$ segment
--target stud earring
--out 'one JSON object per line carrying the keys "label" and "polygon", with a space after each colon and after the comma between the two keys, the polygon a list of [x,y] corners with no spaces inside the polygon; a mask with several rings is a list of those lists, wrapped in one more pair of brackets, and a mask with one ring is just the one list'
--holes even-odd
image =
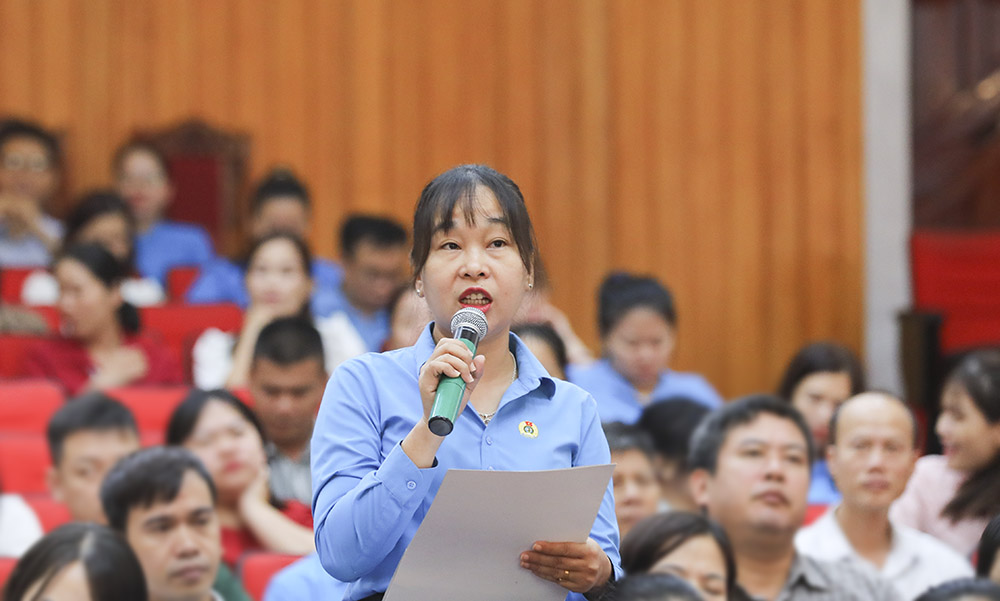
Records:
{"label": "stud earring", "polygon": [[533,283],[529,283],[528,286],[528,290],[533,289]]}
{"label": "stud earring", "polygon": [[422,298],[425,296],[421,287],[417,286],[415,289],[415,291],[418,297]]}

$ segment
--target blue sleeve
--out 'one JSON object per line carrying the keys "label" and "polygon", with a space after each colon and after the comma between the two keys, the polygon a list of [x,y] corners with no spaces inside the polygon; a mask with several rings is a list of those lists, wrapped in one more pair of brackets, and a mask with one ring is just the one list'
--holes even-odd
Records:
{"label": "blue sleeve", "polygon": [[720,407],[724,404],[724,400],[709,382],[703,377],[699,375],[692,382],[692,395],[695,399],[700,401],[709,408],[714,409]]}
{"label": "blue sleeve", "polygon": [[243,279],[242,270],[225,259],[217,258],[205,265],[198,277],[192,284],[185,295],[186,302],[193,304],[232,302],[244,308],[250,303]]}
{"label": "blue sleeve", "polygon": [[193,226],[192,231],[190,252],[192,259],[197,266],[206,266],[215,256],[214,248],[210,238],[204,228],[200,226]]}
{"label": "blue sleeve", "polygon": [[377,387],[375,380],[362,360],[370,356],[344,362],[337,368],[326,389],[317,418],[312,441],[311,454],[313,489],[313,510],[316,548],[324,569],[338,580],[352,581],[372,571],[393,549],[426,497],[438,468],[418,469],[397,443],[383,459]]}

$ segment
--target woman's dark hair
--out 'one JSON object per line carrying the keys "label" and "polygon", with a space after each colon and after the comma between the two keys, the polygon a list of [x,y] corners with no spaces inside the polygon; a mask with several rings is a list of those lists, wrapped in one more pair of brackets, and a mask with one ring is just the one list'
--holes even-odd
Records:
{"label": "woman's dark hair", "polygon": [[259,213],[264,206],[271,200],[280,197],[297,199],[306,209],[310,207],[310,195],[305,185],[290,169],[283,167],[275,167],[258,182],[251,198],[251,209],[254,214]]}
{"label": "woman's dark hair", "polygon": [[807,377],[816,373],[847,373],[851,383],[851,396],[858,394],[866,389],[866,378],[862,367],[857,357],[850,349],[832,342],[814,342],[800,349],[790,361],[780,381],[776,394],[783,399],[790,402],[797,386]]}
{"label": "woman's dark hair", "polygon": [[413,229],[413,247],[411,253],[411,262],[415,274],[419,275],[429,255],[431,240],[437,231],[449,231],[454,225],[452,219],[456,206],[460,207],[468,224],[476,221],[475,191],[480,185],[490,190],[497,200],[507,227],[517,246],[522,262],[529,273],[533,273],[537,246],[533,229],[523,195],[516,183],[507,176],[485,165],[469,164],[454,167],[436,177],[425,186],[419,198],[414,216]]}
{"label": "woman's dark hair", "polygon": [[568,357],[566,347],[564,341],[550,324],[546,323],[533,323],[523,323],[512,328],[512,331],[521,338],[534,337],[544,342],[552,351],[561,370],[565,375],[568,364]]}
{"label": "woman's dark hair", "polygon": [[1000,586],[987,579],[964,578],[947,582],[933,587],[917,597],[915,601],[1000,601]]}
{"label": "woman's dark hair", "polygon": [[163,174],[168,182],[172,179],[168,160],[161,150],[154,144],[146,140],[139,138],[134,138],[118,148],[115,152],[112,163],[113,172],[116,177],[120,174],[127,156],[137,152],[143,152],[152,156],[159,166]]}
{"label": "woman's dark hair", "polygon": [[1000,515],[997,515],[989,522],[982,535],[978,546],[976,572],[977,576],[985,578],[989,576],[992,568],[996,561],[998,549],[1000,546]]}
{"label": "woman's dark hair", "polygon": [[[63,569],[78,561],[82,562],[87,578],[90,598],[97,600],[112,599],[142,600],[147,598],[148,592],[142,568],[136,556],[126,541],[108,527],[92,523],[73,522],[56,528],[33,545],[19,560],[9,578],[3,596],[4,601],[22,601],[33,586],[40,583],[39,591],[43,590]],[[37,594],[30,601],[40,600],[42,595]]]}
{"label": "woman's dark hair", "polygon": [[[54,261],[53,266],[67,259],[75,260],[86,267],[107,289],[120,285],[128,275],[128,268],[100,244],[92,243],[81,243],[71,245],[62,251]],[[135,334],[141,329],[139,314],[135,307],[123,300],[117,311],[117,318],[120,326],[126,334]]]}
{"label": "woman's dark hair", "polygon": [[703,601],[701,595],[687,582],[673,574],[631,574],[616,583],[606,595],[602,597],[602,601]]}
{"label": "woman's dark hair", "polygon": [[[989,425],[1000,424],[1000,351],[986,350],[972,353],[965,357],[947,378],[944,390],[957,387],[968,394]],[[1000,452],[985,466],[970,475],[961,485],[955,495],[943,510],[942,515],[956,521],[963,518],[990,518],[1000,513],[1000,459]]]}
{"label": "woman's dark hair", "polygon": [[639,276],[624,272],[614,272],[605,277],[598,291],[598,322],[599,332],[602,338],[606,337],[632,309],[648,308],[660,315],[671,327],[676,327],[677,317],[673,297],[667,287],[653,277]]}
{"label": "woman's dark hair", "polygon": [[174,410],[170,417],[167,427],[164,444],[182,446],[191,435],[203,411],[209,402],[220,402],[233,408],[254,427],[260,436],[262,443],[266,443],[267,439],[262,426],[254,412],[230,391],[223,389],[207,390],[193,389],[188,395]]}
{"label": "woman's dark hair", "polygon": [[704,405],[692,399],[684,397],[671,397],[652,402],[643,411],[636,425],[650,434],[657,453],[676,464],[683,471],[687,471],[687,456],[689,452],[691,436],[700,422],[711,410]]}
{"label": "woman's dark hair", "polygon": [[631,529],[622,542],[621,549],[621,564],[624,571],[629,574],[647,573],[656,563],[693,538],[705,535],[712,537],[723,555],[726,569],[726,582],[727,598],[732,599],[736,589],[737,569],[730,541],[721,526],[710,519],[698,514],[683,512],[659,513],[644,519]]}
{"label": "woman's dark hair", "polygon": [[134,258],[134,242],[136,226],[134,216],[121,196],[112,189],[100,189],[88,192],[78,199],[66,220],[66,228],[64,236],[64,245],[74,244],[82,229],[96,219],[106,215],[121,215],[127,223],[130,239],[130,254],[126,261],[128,266],[132,266]]}

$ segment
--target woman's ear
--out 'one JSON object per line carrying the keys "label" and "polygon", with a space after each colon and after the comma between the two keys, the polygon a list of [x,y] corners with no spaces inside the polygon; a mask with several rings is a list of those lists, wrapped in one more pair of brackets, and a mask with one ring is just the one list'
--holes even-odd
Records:
{"label": "woman's ear", "polygon": [[414,288],[415,292],[418,297],[422,298],[424,297],[423,282],[418,276],[414,281]]}

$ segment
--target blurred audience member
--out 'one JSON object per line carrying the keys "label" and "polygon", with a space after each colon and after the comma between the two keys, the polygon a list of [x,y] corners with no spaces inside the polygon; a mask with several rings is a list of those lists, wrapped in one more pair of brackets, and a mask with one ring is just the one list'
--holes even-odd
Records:
{"label": "blurred audience member", "polygon": [[166,444],[182,446],[192,451],[204,463],[218,492],[217,510],[222,530],[223,561],[232,567],[244,552],[261,550],[304,555],[314,550],[310,507],[292,500],[279,503],[271,496],[263,430],[255,414],[237,398],[226,390],[204,391],[194,390],[174,411],[169,422],[166,435]]}
{"label": "blurred audience member", "polygon": [[0,123],[0,266],[13,267],[47,267],[60,244],[63,226],[46,212],[49,204],[59,187],[62,158],[58,140],[54,135],[36,124],[18,120],[6,120]]}
{"label": "blurred audience member", "polygon": [[289,317],[275,320],[262,329],[255,346],[248,386],[254,400],[254,407],[269,442],[265,445],[270,473],[271,494],[279,501],[295,500],[305,505],[311,505],[310,442],[315,417],[327,380],[321,336],[308,320],[298,317]]}
{"label": "blurred audience member", "polygon": [[795,540],[800,553],[833,562],[843,562],[874,571],[896,587],[903,599],[912,600],[932,586],[953,579],[973,575],[970,563],[949,547],[931,536],[914,529],[892,523],[889,518],[889,509],[893,501],[901,495],[912,472],[917,456],[917,423],[902,400],[883,393],[863,393],[846,400],[834,413],[828,435],[827,457],[831,474],[843,495],[842,503],[832,508],[817,521],[799,532]]}
{"label": "blurred audience member", "polygon": [[1000,601],[1000,586],[990,580],[966,578],[949,582],[936,586],[923,594],[915,601]]}
{"label": "blurred audience member", "polygon": [[[0,335],[43,335],[49,333],[49,327],[44,317],[28,309],[7,304],[0,298]],[[0,267],[0,282],[4,276],[3,269]]]}
{"label": "blurred audience member", "polygon": [[991,350],[972,353],[965,358],[948,377],[942,393],[941,412],[936,423],[936,430],[944,450],[944,456],[926,456],[918,460],[914,473],[904,493],[892,508],[892,516],[896,521],[928,533],[950,545],[967,558],[975,549],[988,521],[1000,513],[1000,385],[1000,352]]}
{"label": "blurred audience member", "polygon": [[998,559],[998,549],[1000,549],[1000,514],[991,520],[984,531],[979,544],[977,554],[976,575],[981,578],[987,578],[1000,585],[1000,559]]}
{"label": "blurred audience member", "polygon": [[381,350],[385,351],[412,346],[416,342],[423,330],[433,318],[425,300],[419,296],[412,284],[407,284],[398,288],[388,306],[390,326],[390,333]]}
{"label": "blurred audience member", "polygon": [[[291,234],[280,232],[261,237],[250,250],[245,278],[251,301],[244,317],[242,330],[238,336],[212,328],[201,334],[193,348],[193,373],[195,385],[203,389],[226,388],[240,388],[247,385],[254,347],[260,332],[267,324],[279,317],[297,316],[307,319],[313,318],[308,305],[313,284],[308,268],[311,262],[311,254],[305,241]],[[342,361],[365,351],[364,341],[360,338],[345,315],[336,314],[313,321],[323,340],[327,371],[331,372]]]}
{"label": "blurred audience member", "polygon": [[129,385],[153,385],[182,383],[182,375],[179,363],[163,346],[142,335],[137,310],[122,299],[121,285],[127,275],[121,263],[105,248],[97,244],[80,244],[69,247],[54,262],[53,271],[59,283],[58,307],[61,318],[61,337],[41,342],[30,348],[26,358],[25,375],[50,379],[60,384],[73,395],[89,390],[101,390]]}
{"label": "blurred audience member", "polygon": [[113,169],[118,191],[130,207],[134,216],[137,234],[135,245],[135,263],[142,277],[152,278],[165,286],[168,273],[172,268],[192,266],[201,268],[214,257],[213,244],[204,228],[198,225],[170,221],[165,218],[166,211],[174,196],[168,164],[165,157],[153,145],[140,141],[131,141],[117,150],[113,160]]}
{"label": "blurred audience member", "polygon": [[[251,234],[253,242],[278,232],[292,234],[304,240],[308,239],[311,219],[311,200],[306,186],[288,169],[276,168],[266,175],[257,185],[251,199]],[[222,257],[216,257],[203,267],[199,276],[184,296],[189,303],[234,303],[245,309],[251,300],[244,281],[244,267]],[[314,283],[311,306],[314,315],[325,315],[330,309],[332,291],[341,284],[342,272],[340,266],[333,262],[322,258],[314,258],[311,263],[311,276]]]}
{"label": "blurred audience member", "polygon": [[640,574],[626,577],[614,585],[611,591],[601,598],[607,601],[705,601],[685,580],[671,574]]}
{"label": "blurred audience member", "polygon": [[611,463],[615,464],[613,475],[613,484],[616,515],[621,539],[624,538],[635,524],[645,518],[657,512],[659,497],[659,489],[653,465],[653,445],[647,433],[639,428],[618,422],[603,424],[611,454]]}
{"label": "blurred audience member", "polygon": [[798,411],[781,399],[766,395],[757,395],[734,401],[713,412],[702,421],[693,435],[689,460],[692,490],[696,502],[724,528],[732,543],[738,570],[738,581],[744,592],[755,598],[782,601],[793,599],[797,601],[863,601],[896,600],[900,598],[890,584],[849,564],[824,562],[795,552],[794,537],[805,516],[811,462],[814,450],[808,426]]}
{"label": "blurred audience member", "polygon": [[512,332],[517,335],[552,377],[565,380],[568,363],[566,347],[556,330],[549,323],[523,323],[512,328]]}
{"label": "blurred audience member", "polygon": [[651,436],[654,448],[654,466],[657,472],[661,496],[661,510],[695,511],[697,506],[691,494],[689,483],[689,472],[687,461],[691,436],[698,424],[711,410],[694,400],[682,397],[672,397],[653,403],[644,409],[637,425]]}
{"label": "blurred audience member", "polygon": [[69,401],[52,416],[47,427],[47,440],[52,463],[47,474],[48,485],[53,498],[66,505],[73,520],[107,524],[99,496],[100,486],[105,476],[119,460],[140,448],[140,441],[135,419],[130,410],[120,402],[100,392],[93,392]]}
{"label": "blurred audience member", "polygon": [[262,601],[297,601],[309,599],[342,599],[347,590],[347,584],[335,579],[327,573],[320,562],[318,554],[314,553],[288,566],[273,576],[268,584]]}
{"label": "blurred audience member", "polygon": [[562,341],[565,348],[566,362],[578,365],[585,365],[591,363],[594,359],[590,350],[575,332],[567,316],[551,302],[551,286],[547,271],[541,261],[536,259],[533,285],[528,295],[525,297],[514,321],[515,324],[545,324],[553,328]]}
{"label": "blurred audience member", "polygon": [[617,421],[631,424],[638,420],[643,408],[653,400],[679,395],[690,397],[710,407],[720,406],[723,399],[701,375],[672,371],[668,367],[675,344],[677,319],[673,298],[669,291],[656,279],[617,272],[606,277],[599,290],[599,330],[602,338],[603,358],[588,366],[570,366],[568,374],[571,381],[588,391],[597,399],[602,422]]}
{"label": "blurred audience member", "polygon": [[142,568],[135,554],[120,536],[105,526],[91,523],[70,523],[55,529],[30,548],[16,565],[7,582],[3,597],[4,601],[72,601],[147,600],[148,591]]}
{"label": "blurred audience member", "polygon": [[809,426],[817,452],[813,466],[809,496],[809,504],[828,505],[836,503],[840,500],[840,494],[827,468],[825,450],[830,419],[837,407],[849,397],[865,390],[865,378],[863,370],[856,356],[847,348],[833,343],[819,342],[810,344],[799,350],[789,363],[779,384],[777,395],[792,404],[803,416]]}
{"label": "blurred audience member", "polygon": [[[165,299],[163,287],[154,279],[138,277],[134,269],[135,224],[130,209],[114,191],[99,190],[88,193],[79,199],[66,221],[65,245],[70,246],[79,243],[96,243],[102,245],[123,264],[128,275],[121,285],[122,298],[134,306],[148,306],[162,303]],[[39,270],[31,274],[23,283],[20,300],[26,305],[52,305],[57,302],[59,293],[58,283],[53,275],[46,271]]]}
{"label": "blurred audience member", "polygon": [[644,573],[663,573],[672,574],[688,582],[708,601],[727,601],[735,598],[737,574],[732,549],[727,536],[720,526],[704,516],[685,512],[671,512],[652,516],[638,523],[622,541],[622,569],[629,575]]}

